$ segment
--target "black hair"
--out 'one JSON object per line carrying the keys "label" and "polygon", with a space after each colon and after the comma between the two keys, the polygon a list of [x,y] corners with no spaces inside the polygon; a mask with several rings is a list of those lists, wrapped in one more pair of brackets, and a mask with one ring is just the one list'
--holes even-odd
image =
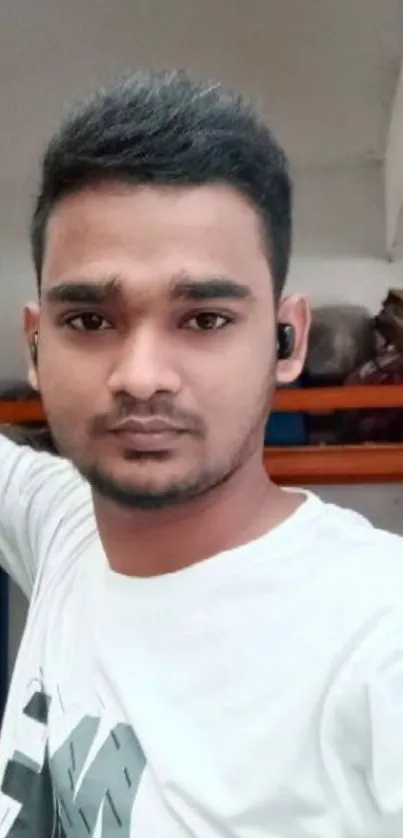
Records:
{"label": "black hair", "polygon": [[286,157],[267,127],[251,105],[239,94],[226,89],[221,84],[194,82],[182,71],[137,73],[125,79],[109,91],[100,91],[70,115],[50,142],[43,158],[40,187],[31,223],[31,247],[39,288],[44,254],[47,221],[54,207],[63,197],[108,179],[130,184],[181,185],[200,185],[211,182],[219,182],[232,186],[250,198],[262,218],[275,295],[281,294],[287,274],[291,244],[291,184]]}

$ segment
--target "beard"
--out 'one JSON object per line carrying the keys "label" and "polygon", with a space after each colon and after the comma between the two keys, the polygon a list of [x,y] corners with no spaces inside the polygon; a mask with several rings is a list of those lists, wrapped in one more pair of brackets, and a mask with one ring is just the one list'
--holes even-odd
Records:
{"label": "beard", "polygon": [[[65,415],[46,410],[50,427],[60,453],[71,461],[96,494],[124,509],[150,511],[162,510],[188,503],[223,485],[257,452],[263,449],[264,431],[268,413],[269,395],[273,388],[273,376],[263,383],[255,409],[237,428],[237,433],[231,444],[231,434],[216,445],[219,453],[215,455],[205,456],[208,451],[209,432],[202,433],[203,424],[195,425],[199,439],[208,444],[205,451],[202,443],[199,458],[199,462],[182,475],[168,475],[160,482],[152,477],[148,480],[144,473],[148,462],[155,470],[160,463],[162,471],[171,457],[169,452],[125,452],[124,460],[133,462],[133,477],[119,477],[102,464],[101,458],[88,459],[92,436],[91,429],[87,441],[72,438],[70,433],[71,423],[67,423]],[[95,438],[102,439],[103,422],[100,423],[101,437],[97,432],[97,419],[92,428]],[[142,478],[136,481],[135,473],[137,469],[143,472]],[[210,435],[214,440],[214,429]]]}
{"label": "beard", "polygon": [[90,485],[94,492],[118,506],[126,509],[148,511],[156,511],[185,504],[203,495],[226,482],[238,467],[238,460],[229,467],[212,470],[203,470],[196,476],[174,481],[165,486],[159,487],[150,485],[137,486],[130,482],[119,480],[106,472],[98,465],[94,465],[80,468],[80,472]]}
{"label": "beard", "polygon": [[[95,493],[116,505],[127,510],[157,511],[186,504],[208,493],[226,483],[245,463],[255,452],[263,448],[264,431],[266,415],[266,410],[263,416],[261,411],[247,431],[240,435],[237,442],[225,456],[221,453],[224,445],[220,446],[220,456],[213,458],[208,466],[203,464],[207,458],[200,455],[200,466],[195,466],[182,476],[173,475],[158,483],[158,479],[140,480],[118,477],[108,470],[99,462],[87,462],[75,452],[66,450],[66,455],[89,484]],[[133,462],[134,470],[149,463],[158,468],[159,463],[163,469],[170,457],[168,452],[142,453],[128,452],[125,459]]]}

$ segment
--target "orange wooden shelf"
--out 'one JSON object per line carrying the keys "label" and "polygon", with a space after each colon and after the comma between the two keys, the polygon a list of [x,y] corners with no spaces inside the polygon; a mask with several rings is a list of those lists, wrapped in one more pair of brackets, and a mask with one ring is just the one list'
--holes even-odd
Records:
{"label": "orange wooden shelf", "polygon": [[[273,411],[317,413],[324,413],[339,410],[345,410],[371,408],[384,408],[403,407],[403,384],[401,385],[335,387],[323,388],[278,390],[275,395]],[[23,401],[0,401],[0,423],[22,424],[44,420],[43,410],[39,400],[34,399]]]}
{"label": "orange wooden shelf", "polygon": [[280,390],[275,393],[274,410],[281,411],[316,413],[324,413],[339,410],[374,408],[380,408],[384,409],[396,407],[403,407],[403,384],[399,385],[351,386],[321,388]]}
{"label": "orange wooden shelf", "polygon": [[44,415],[41,401],[34,399],[23,401],[0,401],[0,423],[7,424],[26,424],[43,421]]}
{"label": "orange wooden shelf", "polygon": [[[285,485],[403,482],[403,444],[369,444],[357,446],[338,446],[269,447],[265,449],[264,458],[267,469],[274,480]],[[353,409],[403,407],[403,385],[385,385],[381,386],[364,386],[277,391],[274,404],[274,411],[320,413]],[[39,400],[33,399],[25,401],[0,401],[0,423],[17,424],[27,424],[44,420],[43,410]]]}
{"label": "orange wooden shelf", "polygon": [[274,481],[283,485],[357,484],[403,482],[403,444],[366,444],[355,446],[338,446],[269,447],[264,450],[264,459],[267,470]]}

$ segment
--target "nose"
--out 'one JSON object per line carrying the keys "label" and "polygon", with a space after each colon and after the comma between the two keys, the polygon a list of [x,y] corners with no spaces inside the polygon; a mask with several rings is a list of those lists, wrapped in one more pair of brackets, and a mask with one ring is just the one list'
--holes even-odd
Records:
{"label": "nose", "polygon": [[180,375],[173,362],[172,353],[166,341],[157,336],[154,331],[143,329],[137,331],[136,335],[126,339],[109,378],[109,387],[112,394],[125,393],[141,401],[147,401],[159,392],[173,395],[179,392],[181,384]]}

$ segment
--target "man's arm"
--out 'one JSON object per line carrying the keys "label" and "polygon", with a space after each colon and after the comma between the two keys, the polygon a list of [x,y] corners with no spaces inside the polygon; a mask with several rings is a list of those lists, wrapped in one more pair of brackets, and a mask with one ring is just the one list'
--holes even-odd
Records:
{"label": "man's arm", "polygon": [[69,463],[62,459],[33,449],[25,445],[17,445],[0,432],[0,564],[28,597],[30,596],[41,559],[52,539],[62,523],[74,493],[81,495],[83,483]]}

